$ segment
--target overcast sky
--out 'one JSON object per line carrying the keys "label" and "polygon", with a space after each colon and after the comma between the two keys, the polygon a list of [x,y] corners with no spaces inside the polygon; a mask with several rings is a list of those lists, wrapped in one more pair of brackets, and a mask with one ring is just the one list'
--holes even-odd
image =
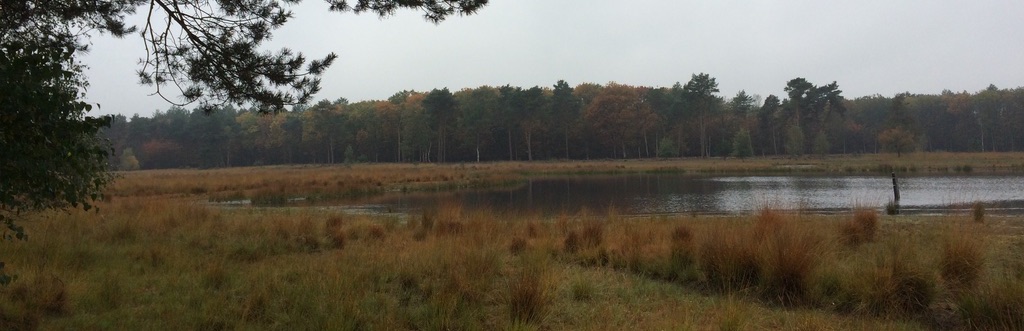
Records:
{"label": "overcast sky", "polygon": [[[837,81],[847,98],[878,94],[889,96],[901,92],[938,94],[944,89],[975,92],[993,84],[1001,88],[1024,86],[1024,4],[1016,0],[868,0],[846,1],[797,0],[686,0],[493,0],[476,15],[450,18],[437,26],[423,20],[420,12],[406,10],[384,20],[370,14],[330,13],[322,1],[308,0],[293,8],[296,17],[274,35],[273,49],[286,46],[316,59],[334,51],[340,57],[323,76],[322,90],[314,100],[345,98],[354,101],[386,98],[401,90],[459,89],[483,85],[550,86],[562,78],[574,86],[583,82],[662,86],[688,81],[693,73],[707,73],[718,80],[722,95],[729,97],[741,90],[764,97],[770,94],[782,95],[786,81],[801,76],[818,85]],[[135,73],[144,51],[141,38],[135,35],[120,39],[95,35],[91,52],[84,59],[90,84],[86,100],[102,107],[95,113],[151,116],[154,110],[167,110],[171,105],[152,94],[152,88],[138,85]]]}

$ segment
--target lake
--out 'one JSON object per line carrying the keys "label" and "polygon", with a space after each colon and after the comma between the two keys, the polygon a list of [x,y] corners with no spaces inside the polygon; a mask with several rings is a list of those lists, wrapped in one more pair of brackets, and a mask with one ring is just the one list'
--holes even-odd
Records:
{"label": "lake", "polygon": [[[599,212],[614,208],[618,213],[628,215],[749,213],[767,205],[783,209],[798,209],[814,213],[830,213],[848,210],[857,206],[880,209],[893,197],[891,177],[885,176],[754,176],[712,177],[676,174],[632,174],[600,176],[576,176],[532,179],[512,188],[489,190],[400,194],[394,193],[359,202],[343,204],[342,208],[370,212],[413,212],[448,202],[460,203],[465,209],[484,207],[499,211],[534,212],[542,214],[575,213],[582,209]],[[912,214],[938,214],[964,212],[973,202],[984,202],[989,214],[1024,214],[1024,176],[967,176],[912,176],[900,178],[901,212]]]}

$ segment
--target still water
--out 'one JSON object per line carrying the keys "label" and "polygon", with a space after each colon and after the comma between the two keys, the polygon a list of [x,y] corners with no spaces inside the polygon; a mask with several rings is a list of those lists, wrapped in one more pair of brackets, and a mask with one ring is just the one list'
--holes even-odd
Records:
{"label": "still water", "polygon": [[[459,203],[466,208],[484,207],[502,211],[534,212],[543,214],[574,213],[584,208],[601,213],[611,208],[626,215],[744,213],[757,210],[765,205],[785,209],[799,209],[820,214],[864,207],[880,209],[893,198],[892,180],[887,176],[775,176],[707,177],[672,174],[558,177],[533,179],[511,189],[476,191],[400,194],[380,197],[347,207],[374,211],[411,212],[449,202]],[[990,214],[1024,214],[1024,176],[913,176],[899,179],[901,213],[934,214],[962,212],[975,202],[984,202]]]}

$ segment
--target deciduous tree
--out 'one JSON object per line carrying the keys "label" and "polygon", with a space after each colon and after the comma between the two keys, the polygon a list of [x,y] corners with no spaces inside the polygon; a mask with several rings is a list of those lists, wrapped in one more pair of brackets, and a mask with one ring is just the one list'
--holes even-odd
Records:
{"label": "deciduous tree", "polygon": [[[0,48],[0,133],[0,241],[27,238],[23,228],[14,221],[24,212],[83,206],[88,210],[93,200],[99,198],[103,188],[113,178],[107,171],[109,165],[106,158],[110,151],[108,143],[97,136],[100,128],[109,125],[111,116],[93,117],[85,115],[93,106],[77,100],[85,84],[80,73],[80,67],[73,63],[74,48],[47,47],[4,40]],[[3,271],[3,262],[0,262],[0,284],[6,284],[11,280]]]}

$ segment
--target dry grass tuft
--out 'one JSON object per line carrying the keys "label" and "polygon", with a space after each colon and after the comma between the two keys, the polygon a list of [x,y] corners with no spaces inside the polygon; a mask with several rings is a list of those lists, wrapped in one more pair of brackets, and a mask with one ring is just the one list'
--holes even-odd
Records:
{"label": "dry grass tuft", "polygon": [[327,231],[331,247],[338,249],[344,249],[347,239],[347,232],[339,226],[335,228],[328,228]]}
{"label": "dry grass tuft", "polygon": [[878,225],[878,215],[876,211],[872,209],[862,208],[858,208],[854,213],[852,218],[840,224],[840,233],[843,241],[850,245],[855,246],[864,243],[873,241],[877,231]]}
{"label": "dry grass tuft", "polygon": [[563,241],[564,250],[568,253],[572,254],[578,252],[582,245],[581,239],[579,234],[574,230],[570,230],[566,235]]}
{"label": "dry grass tuft", "polygon": [[958,308],[967,325],[972,329],[1003,330],[1024,330],[1024,283],[1019,279],[1014,279],[1010,277],[1005,277],[994,281],[975,292],[963,295],[958,302]]}
{"label": "dry grass tuft", "polygon": [[962,228],[955,233],[951,233],[946,236],[940,255],[940,274],[949,286],[955,289],[972,288],[978,283],[985,264],[984,240],[978,237],[974,229]]}
{"label": "dry grass tuft", "polygon": [[529,239],[530,238],[536,238],[539,234],[539,225],[534,222],[535,221],[531,221],[527,224],[526,233]]}
{"label": "dry grass tuft", "polygon": [[339,215],[330,215],[325,222],[325,227],[328,231],[332,231],[338,229],[342,227],[345,220],[343,215],[337,214]]}
{"label": "dry grass tuft", "polygon": [[785,216],[781,211],[771,208],[766,208],[760,210],[754,220],[754,237],[758,239],[765,238],[773,234],[783,226],[786,221]]}
{"label": "dry grass tuft", "polygon": [[887,253],[877,259],[875,265],[864,274],[861,281],[862,287],[856,290],[861,301],[870,312],[875,314],[893,316],[904,316],[918,314],[926,310],[936,297],[936,287],[934,275],[923,263],[912,247],[900,243],[889,248]]}
{"label": "dry grass tuft", "polygon": [[386,234],[385,228],[379,224],[373,224],[368,227],[368,235],[370,238],[379,240],[384,238]]}
{"label": "dry grass tuft", "polygon": [[521,267],[511,275],[507,286],[506,299],[511,319],[516,322],[525,323],[536,323],[543,320],[552,301],[551,286],[548,282],[549,262],[545,255],[537,254],[538,255],[524,257]]}
{"label": "dry grass tuft", "polygon": [[762,255],[760,260],[763,273],[761,284],[764,295],[783,304],[796,304],[805,300],[809,291],[811,275],[821,263],[819,250],[824,240],[811,229],[803,228],[786,222],[770,237],[765,239],[758,250]]}
{"label": "dry grass tuft", "polygon": [[985,219],[986,210],[985,205],[981,202],[975,202],[972,206],[972,215],[974,222],[979,223],[984,223]]}
{"label": "dry grass tuft", "polygon": [[732,226],[717,225],[710,230],[698,251],[698,260],[707,284],[713,288],[722,291],[741,291],[757,284],[762,272],[757,250],[758,246],[755,240],[751,240],[749,232]]}
{"label": "dry grass tuft", "polygon": [[587,221],[582,230],[580,237],[582,244],[587,247],[598,247],[602,245],[604,240],[604,224],[599,221]]}
{"label": "dry grass tuft", "polygon": [[527,249],[528,245],[527,241],[520,237],[514,237],[509,245],[509,252],[514,255],[518,255]]}
{"label": "dry grass tuft", "polygon": [[695,279],[697,274],[695,262],[695,252],[693,234],[691,228],[685,225],[677,225],[672,232],[670,240],[670,260],[668,268],[668,279],[687,281]]}
{"label": "dry grass tuft", "polygon": [[464,226],[462,222],[454,221],[439,221],[435,227],[436,233],[440,235],[458,235],[464,231]]}

